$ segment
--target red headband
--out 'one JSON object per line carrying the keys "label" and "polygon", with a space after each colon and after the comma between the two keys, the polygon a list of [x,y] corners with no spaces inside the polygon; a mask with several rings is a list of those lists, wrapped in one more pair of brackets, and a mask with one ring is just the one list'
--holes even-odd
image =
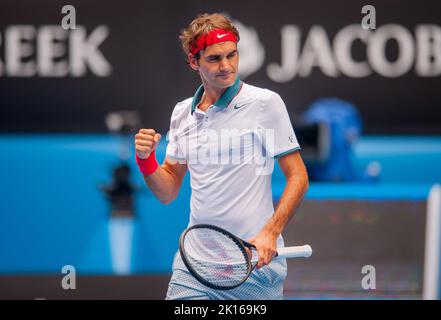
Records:
{"label": "red headband", "polygon": [[208,34],[202,35],[196,40],[196,44],[191,48],[190,52],[194,55],[198,53],[200,51],[213,44],[227,41],[231,41],[237,43],[238,41],[237,37],[236,36],[233,32],[224,30],[222,29],[215,29],[211,31]]}

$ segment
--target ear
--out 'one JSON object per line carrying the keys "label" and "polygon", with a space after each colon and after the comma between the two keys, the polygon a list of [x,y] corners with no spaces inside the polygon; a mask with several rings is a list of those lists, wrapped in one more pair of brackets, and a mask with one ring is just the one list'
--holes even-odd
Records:
{"label": "ear", "polygon": [[199,64],[196,57],[193,54],[189,53],[188,55],[188,59],[190,67],[195,71],[199,71]]}

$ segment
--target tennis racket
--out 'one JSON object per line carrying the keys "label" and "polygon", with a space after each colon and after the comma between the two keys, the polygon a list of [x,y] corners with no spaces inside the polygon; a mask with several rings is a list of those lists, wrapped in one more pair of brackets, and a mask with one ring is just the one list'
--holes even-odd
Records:
{"label": "tennis racket", "polygon": [[[207,286],[214,289],[226,290],[236,288],[246,281],[258,262],[258,256],[255,246],[237,237],[231,233],[217,226],[206,224],[199,224],[190,227],[183,232],[179,240],[179,250],[183,261],[189,271],[198,281]],[[288,258],[309,257],[312,253],[312,248],[308,245],[298,246],[278,248],[276,256]]]}

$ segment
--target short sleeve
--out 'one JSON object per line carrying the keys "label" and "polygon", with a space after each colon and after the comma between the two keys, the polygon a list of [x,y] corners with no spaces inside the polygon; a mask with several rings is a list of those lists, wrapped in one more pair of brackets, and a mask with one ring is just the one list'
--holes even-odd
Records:
{"label": "short sleeve", "polygon": [[168,143],[166,150],[166,156],[174,160],[185,160],[185,158],[182,152],[180,151],[178,143],[170,140]]}
{"label": "short sleeve", "polygon": [[170,125],[170,129],[167,135],[168,144],[166,150],[166,156],[172,159],[181,161],[186,160],[184,155],[179,145],[179,135],[178,135],[180,123],[181,123],[183,115],[182,105],[178,103],[175,107],[171,117]]}
{"label": "short sleeve", "polygon": [[259,111],[258,121],[259,131],[259,137],[264,148],[268,156],[276,159],[295,151],[300,150],[300,147],[298,142],[287,110],[285,104],[279,95],[272,92],[269,98],[263,101]]}

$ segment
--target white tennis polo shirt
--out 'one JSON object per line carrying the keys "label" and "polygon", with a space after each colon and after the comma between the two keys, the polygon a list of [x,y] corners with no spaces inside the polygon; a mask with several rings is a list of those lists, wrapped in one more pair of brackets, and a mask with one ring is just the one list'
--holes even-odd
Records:
{"label": "white tennis polo shirt", "polygon": [[285,105],[280,96],[272,91],[245,84],[238,77],[234,84],[228,88],[218,101],[204,112],[197,108],[204,91],[203,85],[199,87],[193,98],[189,98],[177,104],[172,114],[166,154],[168,158],[188,165],[192,190],[191,197],[189,226],[202,223],[217,225],[246,240],[256,235],[274,213],[271,185],[271,176],[274,166],[274,159],[300,149]]}

